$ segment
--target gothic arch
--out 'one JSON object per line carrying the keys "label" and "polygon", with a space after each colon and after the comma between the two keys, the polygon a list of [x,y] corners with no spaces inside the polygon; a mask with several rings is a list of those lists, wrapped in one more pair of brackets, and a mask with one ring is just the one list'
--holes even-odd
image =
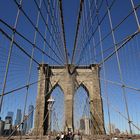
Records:
{"label": "gothic arch", "polygon": [[51,120],[51,124],[50,127],[51,125],[51,130],[57,131],[61,131],[59,130],[63,131],[64,129],[64,123],[63,119],[65,115],[63,114],[65,114],[64,99],[64,92],[60,84],[57,82],[53,87],[50,92],[50,96],[54,99],[54,103],[52,107],[53,112],[52,110]]}
{"label": "gothic arch", "polygon": [[[88,94],[90,101],[90,110],[98,124],[94,124],[94,128],[92,129],[91,127],[93,135],[94,134],[98,134],[99,133],[104,134],[105,132],[104,128],[103,117],[102,102],[100,94],[99,75],[98,76],[99,70],[99,69],[98,65],[82,66],[76,67],[74,72],[73,73],[69,73],[66,68],[66,66],[50,66],[46,64],[40,64],[38,69],[39,75],[38,79],[46,79],[38,83],[38,92],[36,104],[38,104],[41,106],[36,110],[35,117],[35,125],[34,132],[37,133],[38,127],[39,126],[41,127],[44,122],[43,121],[44,117],[47,112],[46,96],[46,92],[50,92],[51,93],[58,85],[64,94],[65,117],[65,121],[64,119],[66,132],[69,127],[73,130],[73,97],[75,93],[75,91],[79,86],[83,87]],[[44,131],[47,126],[48,125],[44,125],[44,128],[41,129],[39,133],[41,134],[45,134],[45,131]],[[98,116],[95,112],[95,109],[101,117],[102,121],[100,120]],[[40,118],[39,122],[38,123],[38,118]],[[98,127],[99,128],[101,129],[99,131]],[[72,67],[71,65],[70,68]]]}
{"label": "gothic arch", "polygon": [[[77,131],[80,127],[80,131],[85,134],[88,135],[90,134],[90,129],[89,131],[90,124],[90,102],[89,102],[90,100],[89,91],[87,87],[84,83],[85,82],[81,82],[76,88],[76,90],[74,94],[73,103],[73,109],[74,115],[73,113],[74,119],[74,130]],[[81,125],[82,120],[83,121],[85,122],[85,120],[89,122],[89,123],[87,123],[86,127],[85,124]],[[77,114],[78,111],[78,116]],[[80,101],[79,99],[80,97]]]}
{"label": "gothic arch", "polygon": [[81,87],[85,90],[89,98],[90,96],[89,89],[87,87],[82,81],[76,88],[76,91],[75,94],[80,87]]}
{"label": "gothic arch", "polygon": [[55,90],[58,86],[64,95],[64,92],[60,84],[58,82],[54,85],[53,85],[50,91],[50,96],[54,90]]}

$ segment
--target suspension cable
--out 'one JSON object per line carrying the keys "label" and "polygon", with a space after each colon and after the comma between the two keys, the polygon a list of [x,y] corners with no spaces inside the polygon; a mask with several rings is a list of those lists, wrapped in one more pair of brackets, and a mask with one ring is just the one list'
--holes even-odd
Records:
{"label": "suspension cable", "polygon": [[61,21],[63,34],[63,38],[64,42],[63,40],[64,44],[65,55],[65,59],[66,61],[67,67],[69,62],[68,61],[68,54],[66,45],[66,41],[65,32],[64,25],[63,14],[62,1],[63,0],[59,0],[60,12],[61,17],[60,15],[61,19]]}
{"label": "suspension cable", "polygon": [[[0,112],[1,114],[3,99],[3,95],[5,91],[7,79],[9,68],[11,58],[13,47],[15,35],[15,31],[13,31],[11,38],[10,47],[8,56],[8,60],[7,61],[5,74],[3,84],[2,92],[2,96],[0,98]],[[16,28],[18,23],[20,12],[20,7],[22,3],[22,0],[20,0],[20,2],[16,16],[14,27],[15,30]]]}
{"label": "suspension cable", "polygon": [[73,50],[72,53],[72,59],[71,63],[72,65],[74,60],[75,54],[75,53],[77,42],[78,35],[80,23],[82,11],[84,2],[84,0],[80,0],[80,6],[78,15],[77,24],[75,37]]}

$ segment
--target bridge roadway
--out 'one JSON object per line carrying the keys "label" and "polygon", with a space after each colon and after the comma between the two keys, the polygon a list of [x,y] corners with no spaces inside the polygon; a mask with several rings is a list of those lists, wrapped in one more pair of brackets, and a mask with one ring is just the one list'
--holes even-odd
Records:
{"label": "bridge roadway", "polygon": [[[125,135],[114,136],[104,135],[98,135],[93,137],[89,136],[84,136],[83,135],[82,140],[140,140],[140,135],[131,135],[133,136]],[[41,136],[43,137],[39,136],[21,136],[23,137],[18,136],[14,136],[9,139],[10,140],[55,140],[55,137],[53,136]],[[0,137],[0,140],[6,140],[9,138],[5,137]]]}

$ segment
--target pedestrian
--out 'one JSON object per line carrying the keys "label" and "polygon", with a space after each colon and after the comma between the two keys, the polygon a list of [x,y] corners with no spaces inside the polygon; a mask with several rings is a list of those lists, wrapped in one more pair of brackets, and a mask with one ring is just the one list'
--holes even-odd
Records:
{"label": "pedestrian", "polygon": [[75,133],[74,138],[74,140],[82,140],[82,138],[79,132],[77,133]]}
{"label": "pedestrian", "polygon": [[56,137],[56,140],[60,140],[60,134],[58,133]]}
{"label": "pedestrian", "polygon": [[64,140],[64,133],[62,131],[61,136],[61,140]]}
{"label": "pedestrian", "polygon": [[66,140],[73,140],[73,136],[72,132],[69,131],[67,135],[66,136]]}
{"label": "pedestrian", "polygon": [[64,140],[67,140],[67,137],[68,133],[66,131],[64,134]]}

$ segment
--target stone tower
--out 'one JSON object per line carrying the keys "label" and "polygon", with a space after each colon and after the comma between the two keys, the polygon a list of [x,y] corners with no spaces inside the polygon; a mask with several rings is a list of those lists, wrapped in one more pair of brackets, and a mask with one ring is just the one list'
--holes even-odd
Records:
{"label": "stone tower", "polygon": [[90,101],[91,126],[91,134],[104,134],[105,132],[104,125],[103,112],[102,101],[100,93],[99,73],[99,69],[98,65],[94,65],[94,64],[87,67],[84,66],[74,67],[70,65],[69,66],[70,71],[67,70],[65,66],[50,66],[46,64],[40,64],[38,68],[39,73],[38,84],[38,93],[36,103],[37,106],[35,114],[34,133],[37,135],[45,135],[47,132],[49,119],[50,118],[46,117],[48,112],[47,105],[48,107],[47,101],[49,98],[51,93],[56,86],[59,85],[64,93],[65,117],[65,128],[63,129],[67,130],[69,128],[73,131],[74,131],[73,110],[73,98],[75,93],[79,86],[82,86],[88,93]]}

